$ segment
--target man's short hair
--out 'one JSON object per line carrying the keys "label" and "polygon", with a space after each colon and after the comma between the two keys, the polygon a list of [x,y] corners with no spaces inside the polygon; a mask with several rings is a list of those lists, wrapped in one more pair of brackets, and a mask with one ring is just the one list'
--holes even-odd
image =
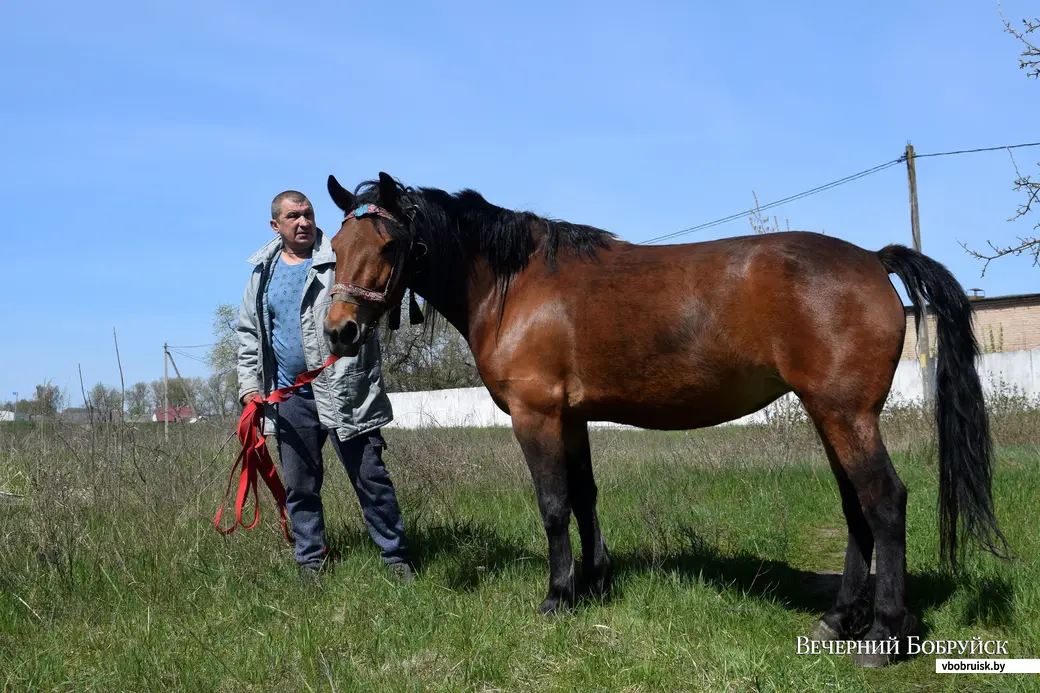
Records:
{"label": "man's short hair", "polygon": [[295,204],[309,203],[309,199],[302,193],[294,190],[287,190],[276,195],[272,201],[271,206],[271,216],[272,220],[276,220],[279,215],[283,201],[287,200]]}

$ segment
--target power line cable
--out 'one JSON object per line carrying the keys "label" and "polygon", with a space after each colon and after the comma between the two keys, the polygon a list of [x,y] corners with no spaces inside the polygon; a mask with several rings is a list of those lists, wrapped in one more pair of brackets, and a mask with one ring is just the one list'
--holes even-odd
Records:
{"label": "power line cable", "polygon": [[980,148],[942,152],[919,154],[915,154],[914,159],[925,158],[983,152],[1002,150],[1007,150],[1028,147],[1040,146],[1040,142],[1032,142],[1013,145]]}
{"label": "power line cable", "polygon": [[172,348],[168,348],[169,352],[197,362],[203,364],[208,365],[208,361],[203,358],[184,351]]}
{"label": "power line cable", "polygon": [[[763,211],[831,189],[879,172],[906,161],[905,154],[896,159],[796,194],[753,208],[680,230],[639,242],[640,245],[650,244],[709,229],[747,216],[756,211]],[[1040,146],[1040,141],[1019,144],[929,153],[914,155],[914,159],[946,156]]]}
{"label": "power line cable", "polygon": [[[799,193],[759,206],[757,210],[762,211],[837,187],[884,170],[903,162],[906,157],[901,157],[890,161]],[[707,229],[738,219],[756,211],[756,207],[711,221],[657,237],[642,242],[639,244],[648,244]]]}
{"label": "power line cable", "polygon": [[184,354],[192,358],[203,358],[196,353],[194,354],[190,352],[184,350],[180,348],[172,347],[168,347],[169,351],[176,353]]}

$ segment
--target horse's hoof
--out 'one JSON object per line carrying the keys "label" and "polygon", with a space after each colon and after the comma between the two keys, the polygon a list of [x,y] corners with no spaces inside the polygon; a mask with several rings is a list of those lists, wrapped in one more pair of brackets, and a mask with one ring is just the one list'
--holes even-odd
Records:
{"label": "horse's hoof", "polygon": [[809,638],[810,641],[829,641],[841,639],[841,635],[827,624],[823,619],[819,619],[814,624],[810,631]]}
{"label": "horse's hoof", "polygon": [[857,653],[852,654],[852,660],[856,665],[867,668],[880,668],[889,664],[891,660],[890,655],[879,653]]}
{"label": "horse's hoof", "polygon": [[554,596],[549,596],[543,601],[539,607],[540,614],[545,615],[551,615],[563,612],[569,608],[567,600]]}
{"label": "horse's hoof", "polygon": [[609,575],[605,575],[597,578],[593,580],[586,586],[585,595],[589,598],[593,600],[606,603],[610,599],[611,587],[611,579]]}

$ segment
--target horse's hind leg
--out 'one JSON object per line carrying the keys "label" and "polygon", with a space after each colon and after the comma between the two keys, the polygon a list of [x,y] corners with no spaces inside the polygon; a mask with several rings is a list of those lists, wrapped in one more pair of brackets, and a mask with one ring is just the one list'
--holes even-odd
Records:
{"label": "horse's hind leg", "polygon": [[559,416],[546,415],[512,406],[511,411],[513,430],[524,454],[531,473],[548,542],[550,581],[548,594],[538,609],[544,614],[552,613],[573,604],[575,596],[575,575],[572,547],[568,531],[571,514],[571,501],[568,491],[568,472],[562,420]]}
{"label": "horse's hind leg", "polygon": [[848,537],[841,583],[835,603],[815,625],[810,637],[814,640],[830,640],[857,636],[866,631],[870,624],[873,605],[872,593],[868,589],[869,569],[874,547],[874,538],[851,480],[842,466],[837,454],[821,430],[821,435],[830,465],[837,482],[848,529]]}
{"label": "horse's hind leg", "polygon": [[565,432],[565,442],[567,454],[567,466],[569,495],[580,534],[582,550],[583,580],[590,595],[602,599],[609,597],[612,574],[609,555],[600,528],[596,509],[597,491],[592,467],[587,424],[583,421],[567,425]]}
{"label": "horse's hind leg", "polygon": [[846,555],[846,568],[836,604],[824,617],[824,623],[836,631],[839,637],[854,634],[848,630],[858,628],[869,568],[871,537],[877,553],[873,622],[863,640],[878,642],[872,648],[858,650],[852,659],[863,666],[881,666],[889,661],[882,646],[892,637],[903,639],[909,624],[906,603],[906,489],[898,477],[880,436],[878,414],[874,408],[854,413],[826,408],[810,399],[806,405],[824,439],[841,492],[849,531],[850,540]]}

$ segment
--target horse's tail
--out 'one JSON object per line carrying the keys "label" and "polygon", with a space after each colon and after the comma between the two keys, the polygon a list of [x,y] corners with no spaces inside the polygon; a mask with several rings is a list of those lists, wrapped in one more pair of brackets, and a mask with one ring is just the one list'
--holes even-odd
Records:
{"label": "horse's tail", "polygon": [[877,252],[884,269],[902,279],[912,301],[915,323],[925,318],[922,296],[931,307],[936,317],[936,378],[935,411],[939,449],[939,500],[941,559],[956,571],[958,554],[958,518],[964,523],[963,531],[975,539],[980,547],[1000,557],[1005,557],[997,545],[1007,548],[1007,543],[999,528],[993,509],[992,488],[992,447],[983,391],[976,365],[980,349],[972,327],[973,314],[971,305],[962,287],[949,270],[937,261],[902,245],[890,245]]}

